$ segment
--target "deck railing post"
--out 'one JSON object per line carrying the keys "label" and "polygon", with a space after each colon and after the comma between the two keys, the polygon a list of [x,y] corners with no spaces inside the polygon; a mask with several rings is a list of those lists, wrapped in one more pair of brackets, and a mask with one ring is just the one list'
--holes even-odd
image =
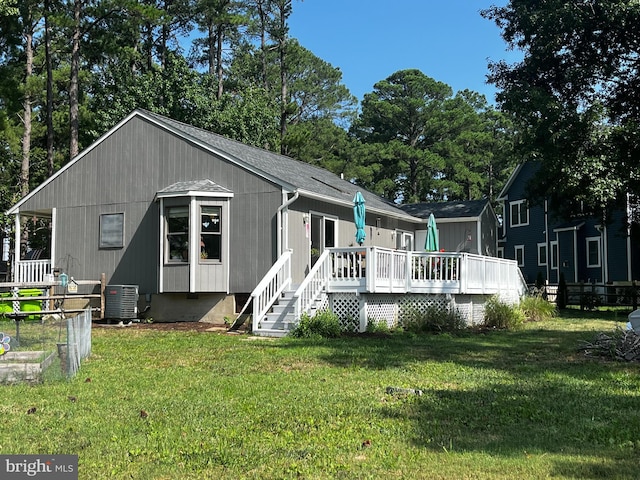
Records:
{"label": "deck railing post", "polygon": [[407,251],[405,257],[405,279],[404,292],[411,292],[412,263],[413,254],[411,251]]}

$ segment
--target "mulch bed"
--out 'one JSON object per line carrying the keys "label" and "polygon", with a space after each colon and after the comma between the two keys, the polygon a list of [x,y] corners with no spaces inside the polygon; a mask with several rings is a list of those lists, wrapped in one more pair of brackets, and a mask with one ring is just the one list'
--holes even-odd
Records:
{"label": "mulch bed", "polygon": [[[131,328],[141,330],[174,331],[188,331],[207,332],[224,333],[228,331],[228,326],[202,322],[154,322],[150,323],[138,322],[133,322],[129,324],[125,321],[122,325],[119,322],[93,321],[93,328]],[[237,331],[237,333],[245,333],[248,326],[242,325]]]}

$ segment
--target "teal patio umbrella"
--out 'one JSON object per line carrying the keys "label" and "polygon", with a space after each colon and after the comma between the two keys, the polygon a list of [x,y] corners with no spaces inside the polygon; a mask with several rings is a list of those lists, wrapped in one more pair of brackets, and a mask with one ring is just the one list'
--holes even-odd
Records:
{"label": "teal patio umbrella", "polygon": [[355,195],[353,200],[354,206],[354,221],[356,228],[355,238],[358,245],[362,245],[366,237],[365,229],[365,201],[363,196],[359,190]]}
{"label": "teal patio umbrella", "polygon": [[425,243],[425,249],[427,252],[438,251],[439,249],[439,245],[438,238],[436,221],[434,215],[431,213],[428,220],[427,227],[427,233]]}

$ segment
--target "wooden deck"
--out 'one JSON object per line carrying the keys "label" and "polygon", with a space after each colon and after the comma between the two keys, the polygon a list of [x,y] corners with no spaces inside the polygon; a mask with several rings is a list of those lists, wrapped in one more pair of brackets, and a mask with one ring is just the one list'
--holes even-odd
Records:
{"label": "wooden deck", "polygon": [[[515,261],[464,253],[403,251],[376,247],[352,247],[348,248],[332,248],[324,251],[300,286],[295,291],[285,309],[291,310],[290,318],[281,323],[290,324],[296,322],[302,314],[308,313],[327,295],[342,293],[373,295],[377,294],[474,295],[489,295],[496,294],[509,299],[519,298],[527,292],[527,286]],[[273,305],[281,299],[283,293],[290,288],[291,252],[286,252],[272,268],[252,293],[254,332],[259,328]]]}

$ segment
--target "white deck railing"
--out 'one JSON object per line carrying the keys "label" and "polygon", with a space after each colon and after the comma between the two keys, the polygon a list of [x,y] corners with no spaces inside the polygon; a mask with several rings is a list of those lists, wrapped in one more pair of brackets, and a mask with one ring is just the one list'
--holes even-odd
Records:
{"label": "white deck railing", "polygon": [[43,259],[41,260],[20,260],[16,262],[15,267],[14,282],[23,283],[42,283],[46,281],[46,275],[50,275],[52,271],[51,259]]}
{"label": "white deck railing", "polygon": [[327,286],[328,292],[351,291],[374,293],[441,293],[464,294],[497,294],[508,292],[523,295],[526,291],[526,284],[515,261],[466,253],[402,251],[377,247],[352,247],[331,249]]}

